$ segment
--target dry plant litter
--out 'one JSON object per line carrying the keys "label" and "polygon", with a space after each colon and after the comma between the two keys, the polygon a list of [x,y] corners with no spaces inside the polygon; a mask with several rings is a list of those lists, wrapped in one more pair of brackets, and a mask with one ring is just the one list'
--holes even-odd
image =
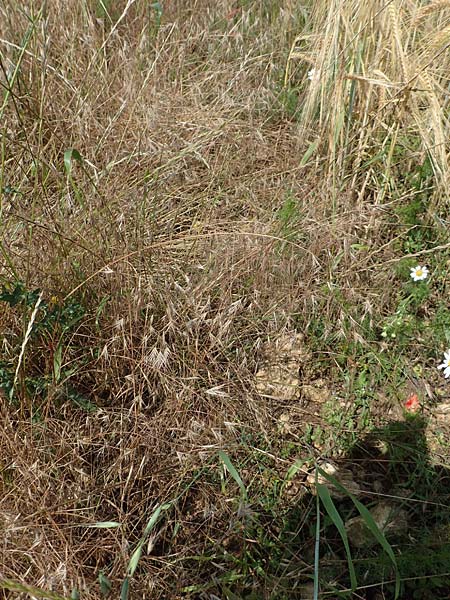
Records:
{"label": "dry plant litter", "polygon": [[[443,416],[450,395],[436,367],[449,342],[448,280],[449,86],[450,3],[395,0],[370,2],[263,0],[170,2],[116,1],[5,0],[0,9],[1,158],[0,253],[1,533],[0,582],[6,598],[236,598],[379,597],[382,589],[396,597],[401,573],[403,593],[427,599],[427,585],[437,596],[450,588],[443,564],[450,553],[446,528],[448,425]],[[383,532],[368,580],[363,581],[365,554],[358,572],[340,544],[347,537],[336,516],[340,510],[355,524],[355,507],[344,493],[330,503],[325,480],[311,473],[333,459],[344,463],[331,474],[344,473],[367,502],[393,495],[403,524],[401,532],[386,516],[386,534],[400,535],[396,564]],[[429,553],[428,536],[440,540],[422,574],[412,570],[418,554]],[[406,506],[424,524],[405,541]],[[421,414],[405,416],[402,406],[412,392],[420,398]],[[426,267],[430,277],[409,280],[415,265]],[[389,423],[406,422],[400,434]],[[373,533],[371,516],[361,513]]]}

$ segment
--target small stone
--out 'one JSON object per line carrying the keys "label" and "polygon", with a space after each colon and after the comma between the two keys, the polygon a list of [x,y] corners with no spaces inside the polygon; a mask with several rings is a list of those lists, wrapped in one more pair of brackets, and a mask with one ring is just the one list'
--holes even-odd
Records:
{"label": "small stone", "polygon": [[304,496],[308,489],[304,486],[303,482],[299,479],[295,479],[293,480],[287,481],[285,485],[283,490],[286,497],[290,499],[297,498]]}
{"label": "small stone", "polygon": [[330,398],[331,394],[328,388],[319,387],[316,382],[314,385],[310,384],[306,384],[301,387],[301,397],[309,403],[322,404],[326,403]]}
{"label": "small stone", "polygon": [[304,584],[299,587],[300,596],[301,600],[313,600],[314,596],[314,584],[313,582],[309,582],[305,584]]}
{"label": "small stone", "polygon": [[298,395],[299,378],[297,374],[295,368],[287,368],[283,365],[269,365],[260,369],[256,375],[256,389],[261,395],[286,400],[294,400]]}
{"label": "small stone", "polygon": [[[346,491],[359,497],[362,493],[361,487],[354,481],[353,474],[350,470],[338,467],[330,462],[325,462],[320,465],[320,469],[338,481]],[[320,484],[326,485],[331,496],[336,499],[343,499],[349,496],[347,494],[342,492],[334,486],[332,482],[325,476],[319,472],[317,476],[317,482]],[[315,471],[307,475],[307,482],[311,487],[311,492],[315,494],[316,475]]]}
{"label": "small stone", "polygon": [[[387,537],[403,533],[408,529],[407,515],[406,511],[396,508],[393,504],[386,502],[380,502],[371,509],[370,513],[379,530]],[[365,520],[361,515],[348,520],[345,525],[350,543],[357,548],[371,547],[378,543],[376,539],[366,524]]]}
{"label": "small stone", "polygon": [[289,413],[285,412],[280,415],[279,420],[279,430],[283,433],[290,433],[291,431],[291,418]]}
{"label": "small stone", "polygon": [[450,413],[450,403],[440,403],[435,406],[434,411],[436,415],[446,415]]}
{"label": "small stone", "polygon": [[305,344],[303,335],[296,332],[286,332],[277,339],[264,344],[263,351],[265,359],[256,375],[256,389],[263,396],[292,401],[298,398],[300,382],[299,375],[299,369],[311,360],[311,355]]}

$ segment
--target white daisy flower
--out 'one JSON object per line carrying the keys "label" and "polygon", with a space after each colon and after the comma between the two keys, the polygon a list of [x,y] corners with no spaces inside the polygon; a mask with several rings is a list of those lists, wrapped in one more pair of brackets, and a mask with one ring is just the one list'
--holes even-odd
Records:
{"label": "white daisy flower", "polygon": [[419,281],[424,280],[428,277],[429,271],[427,267],[425,266],[418,265],[415,267],[411,268],[411,272],[410,274],[411,278],[415,281]]}
{"label": "white daisy flower", "polygon": [[313,68],[308,71],[307,76],[310,81],[318,81],[320,78],[320,70],[313,67]]}
{"label": "white daisy flower", "polygon": [[450,376],[450,349],[444,353],[444,359],[443,363],[438,366],[438,369],[444,369],[444,374],[445,378],[449,378]]}

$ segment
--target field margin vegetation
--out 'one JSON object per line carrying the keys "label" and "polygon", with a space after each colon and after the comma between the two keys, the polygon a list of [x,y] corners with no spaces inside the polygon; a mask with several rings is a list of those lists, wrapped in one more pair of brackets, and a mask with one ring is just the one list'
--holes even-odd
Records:
{"label": "field margin vegetation", "polygon": [[58,0],[5,1],[0,8],[0,533],[0,584],[5,597],[94,600],[100,598],[285,599],[296,598],[435,598],[450,593],[448,461],[450,397],[444,353],[450,346],[448,199],[450,30],[449,0],[330,1],[206,0],[161,2],[94,0],[65,4]]}

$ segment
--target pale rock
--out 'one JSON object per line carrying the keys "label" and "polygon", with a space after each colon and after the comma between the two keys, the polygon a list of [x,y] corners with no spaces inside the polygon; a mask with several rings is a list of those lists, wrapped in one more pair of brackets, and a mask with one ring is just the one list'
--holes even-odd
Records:
{"label": "pale rock", "polygon": [[256,389],[261,395],[282,400],[294,400],[298,398],[300,384],[299,371],[301,366],[310,360],[311,356],[304,343],[304,339],[302,335],[295,332],[286,332],[277,339],[266,343],[263,349],[265,357],[264,363],[256,374]]}
{"label": "pale rock", "polygon": [[301,387],[301,396],[307,403],[322,404],[326,403],[330,399],[331,395],[330,391],[327,387],[322,387],[321,382],[316,382],[313,384],[306,384]]}
{"label": "pale rock", "polygon": [[[374,506],[370,511],[372,517],[378,528],[387,538],[393,535],[403,533],[407,530],[408,524],[406,511],[402,509],[398,509],[394,504],[383,501]],[[376,539],[367,526],[363,516],[358,516],[348,520],[345,524],[345,526],[350,543],[354,546],[358,548],[370,547],[378,543]]]}
{"label": "pale rock", "polygon": [[[338,466],[330,462],[325,462],[319,465],[321,470],[332,477],[346,489],[350,493],[356,496],[359,496],[363,493],[358,483],[354,481],[353,473],[347,469],[338,467]],[[336,499],[343,499],[349,496],[338,489],[333,484],[328,478],[319,472],[317,475],[317,482],[326,486],[331,496]],[[315,470],[307,476],[307,482],[311,487],[311,491],[315,494],[316,475]]]}

